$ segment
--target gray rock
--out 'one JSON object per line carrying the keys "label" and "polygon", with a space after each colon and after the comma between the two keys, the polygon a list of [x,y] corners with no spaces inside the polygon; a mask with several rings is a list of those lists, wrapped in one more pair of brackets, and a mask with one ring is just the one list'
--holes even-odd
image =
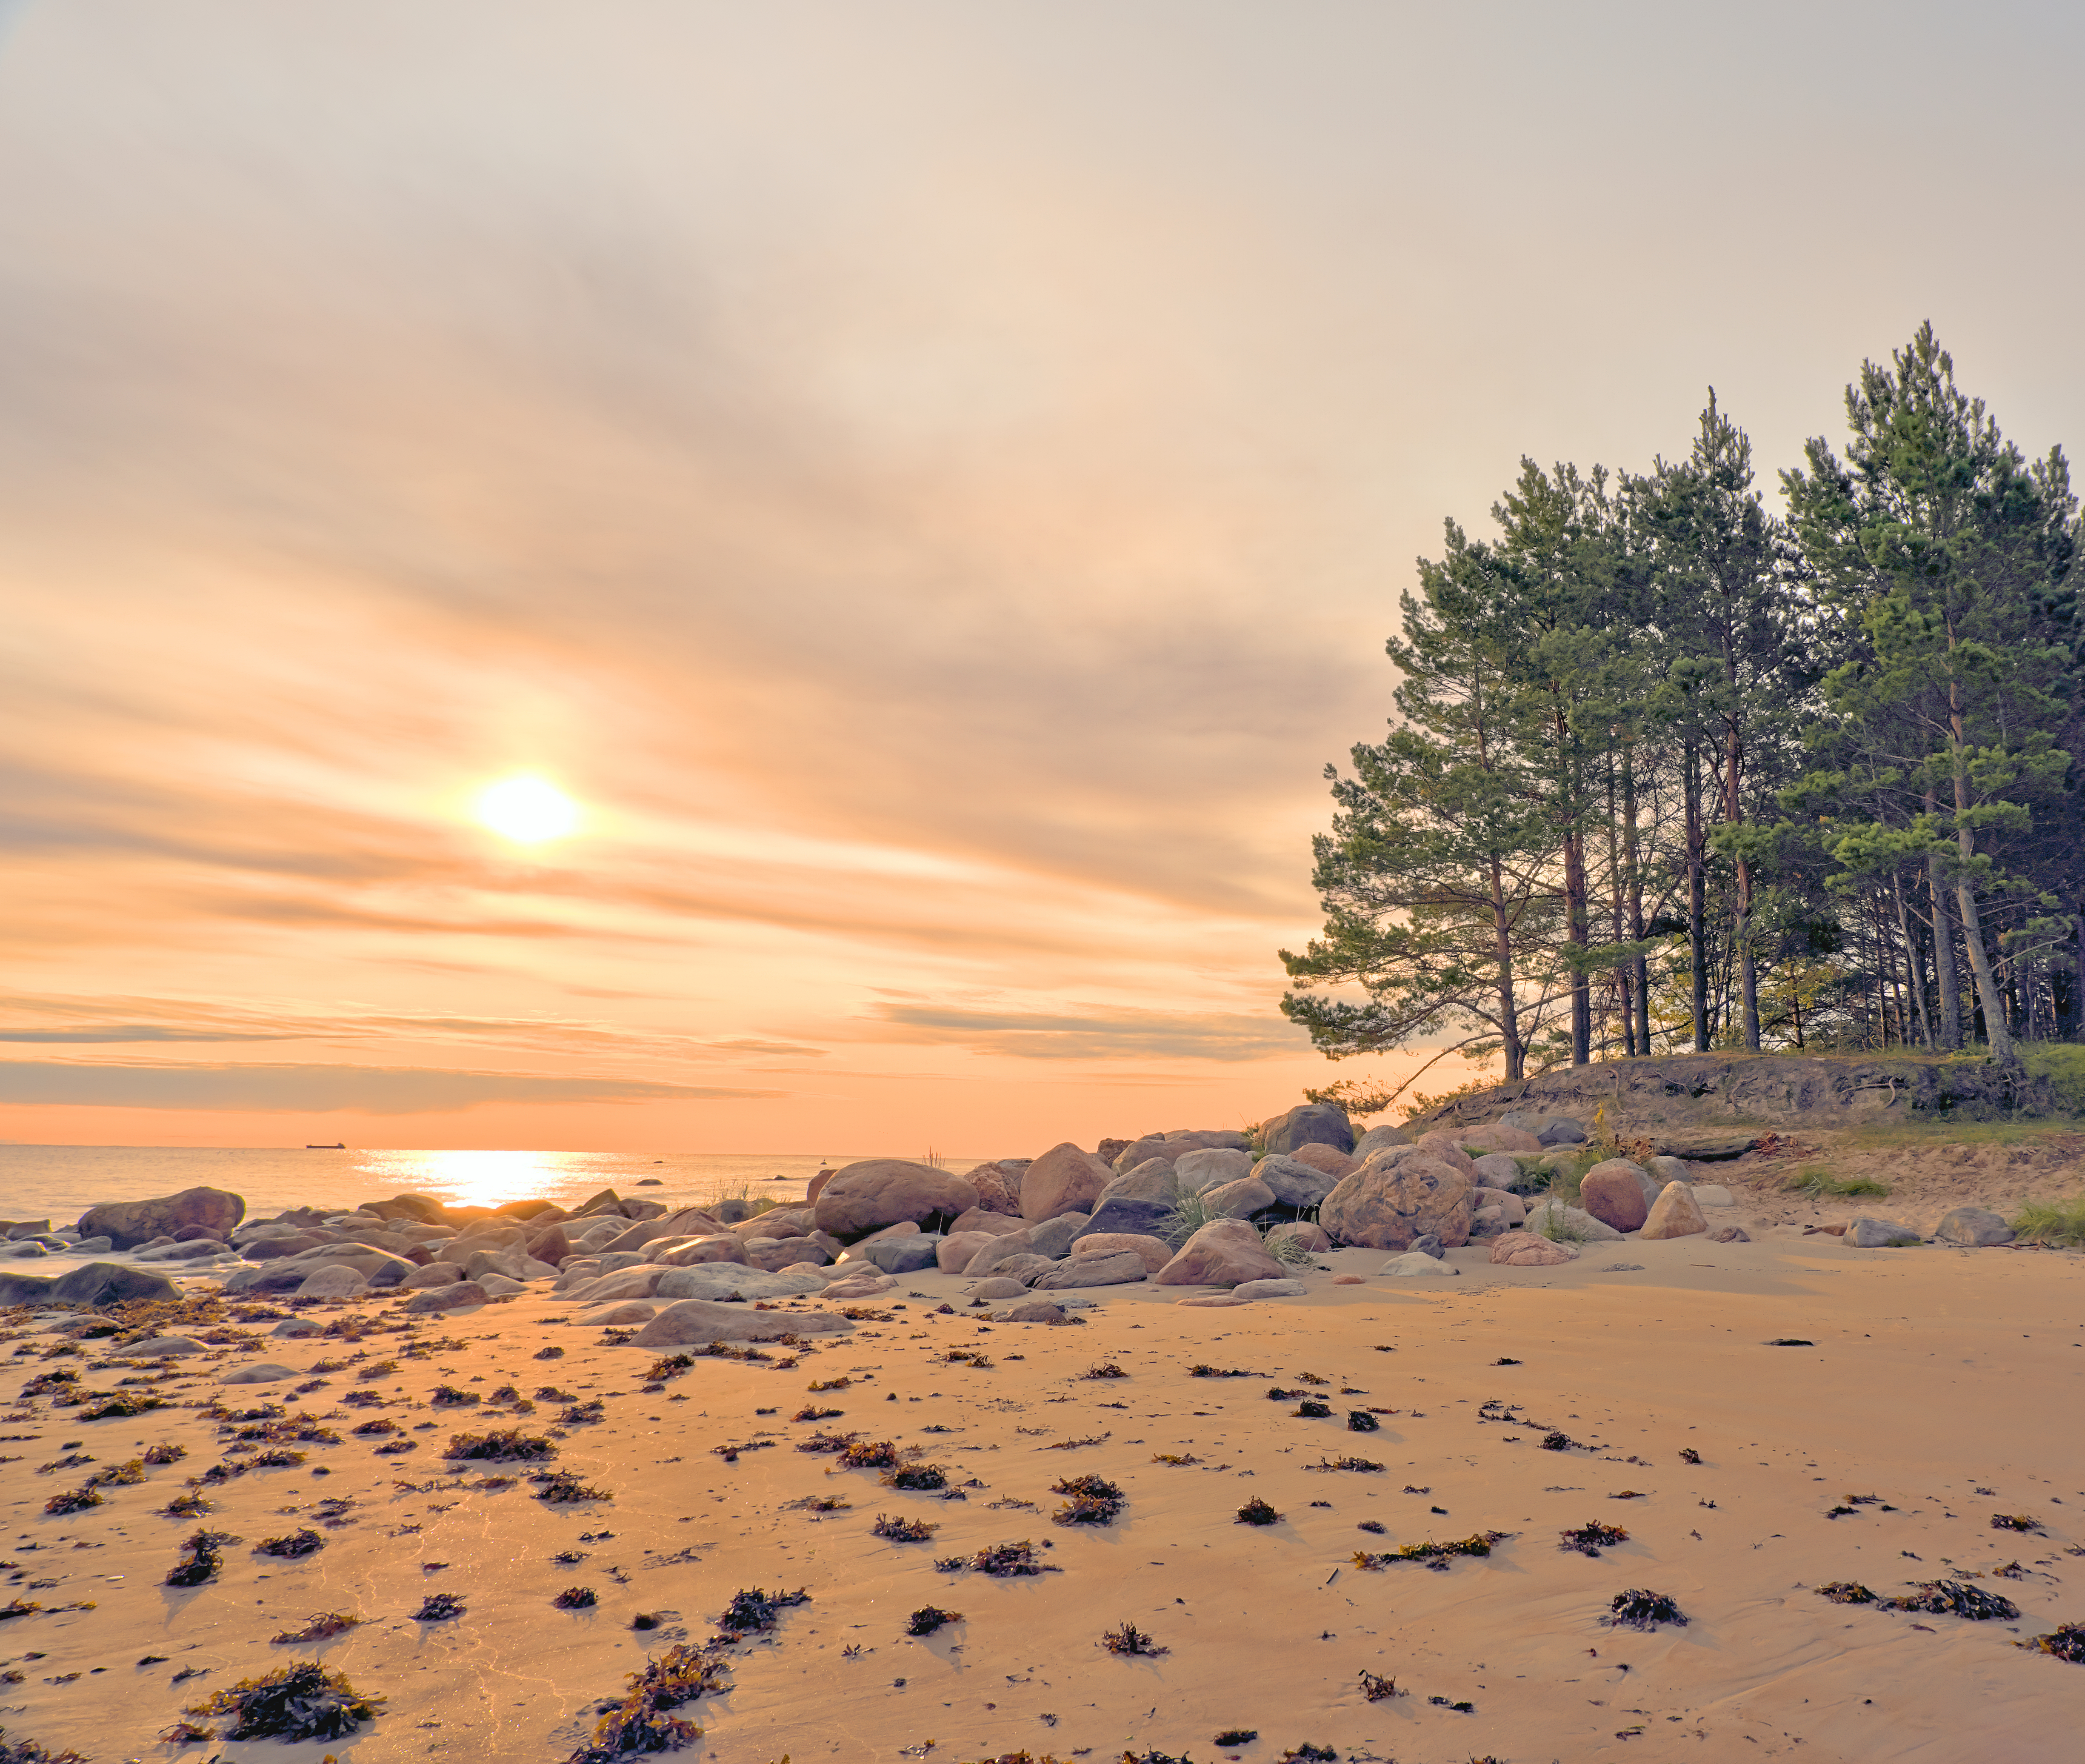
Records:
{"label": "gray rock", "polygon": [[1122,1233],[1149,1235],[1173,1212],[1174,1202],[1102,1196],[1081,1236]]}
{"label": "gray rock", "polygon": [[418,1268],[401,1283],[401,1287],[414,1290],[454,1283],[465,1278],[463,1270],[456,1264],[437,1262]]}
{"label": "gray rock", "polygon": [[698,1298],[680,1300],[659,1312],[638,1334],[632,1345],[648,1347],[737,1341],[772,1341],[783,1335],[837,1335],[853,1333],[854,1324],[844,1317],[827,1311],[758,1311],[748,1305],[728,1304]]}
{"label": "gray rock", "polygon": [[[1021,1282],[1025,1288],[1030,1279],[1054,1268],[1062,1258],[1052,1258],[1024,1252],[1000,1259],[992,1264],[989,1271],[990,1277],[1012,1278]],[[972,1268],[965,1270],[966,1276],[975,1270],[975,1260]]]}
{"label": "gray rock", "polygon": [[1427,1232],[1414,1238],[1407,1253],[1416,1253],[1425,1254],[1436,1260],[1444,1259],[1445,1249],[1440,1237]]}
{"label": "gray rock", "polygon": [[1745,1243],[1752,1240],[1748,1234],[1742,1228],[1734,1225],[1726,1225],[1713,1229],[1705,1234],[1707,1241],[1716,1243]]}
{"label": "gray rock", "polygon": [[164,1276],[147,1270],[98,1261],[76,1268],[50,1284],[45,1296],[53,1302],[100,1306],[143,1300],[169,1300],[180,1297],[181,1290]]}
{"label": "gray rock", "polygon": [[706,1209],[719,1223],[728,1225],[741,1223],[754,1216],[751,1203],[744,1198],[733,1198],[711,1203]]}
{"label": "gray rock", "polygon": [[368,1290],[368,1284],[360,1273],[350,1267],[336,1266],[321,1268],[308,1275],[296,1289],[296,1296],[307,1298],[340,1299],[352,1297]]}
{"label": "gray rock", "polygon": [[1668,1156],[1654,1156],[1649,1161],[1649,1171],[1656,1178],[1661,1185],[1675,1181],[1692,1183],[1693,1177],[1691,1167],[1684,1160]]}
{"label": "gray rock", "polygon": [[181,1335],[151,1338],[113,1348],[110,1351],[113,1357],[151,1359],[189,1356],[206,1353],[208,1350],[204,1343]]}
{"label": "gray rock", "polygon": [[1235,1148],[1206,1148],[1183,1153],[1174,1161],[1173,1168],[1179,1192],[1193,1194],[1251,1175],[1254,1164],[1250,1152]]}
{"label": "gray rock", "polygon": [[298,1369],[274,1363],[257,1363],[235,1368],[222,1375],[218,1382],[228,1385],[240,1385],[276,1381],[302,1376]]}
{"label": "gray rock", "polygon": [[998,1314],[995,1320],[999,1321],[1052,1324],[1064,1322],[1068,1313],[1062,1306],[1046,1300],[1031,1300]]}
{"label": "gray rock", "polygon": [[323,1333],[322,1325],[308,1317],[291,1317],[278,1322],[270,1334],[278,1338],[299,1338],[321,1336]]}
{"label": "gray rock", "polygon": [[1923,1235],[1915,1228],[1896,1222],[1865,1217],[1854,1220],[1845,1233],[1845,1242],[1858,1248],[1877,1248],[1918,1245],[1923,1241]]}
{"label": "gray rock", "polygon": [[828,1282],[820,1274],[813,1273],[768,1272],[740,1265],[713,1263],[665,1270],[653,1291],[656,1296],[663,1300],[698,1299],[717,1300],[734,1295],[749,1300],[771,1300],[823,1291]]}
{"label": "gray rock", "polygon": [[1233,1296],[1246,1300],[1265,1299],[1305,1295],[1308,1289],[1302,1280],[1290,1278],[1259,1279],[1242,1283],[1232,1289]]}
{"label": "gray rock", "polygon": [[1022,1236],[1026,1239],[1026,1249],[1030,1253],[1059,1260],[1068,1253],[1071,1245],[1090,1225],[1091,1219],[1089,1214],[1075,1212],[1061,1215],[1030,1228]]}
{"label": "gray rock", "polygon": [[527,1291],[526,1283],[498,1274],[488,1273],[479,1277],[476,1283],[491,1297],[499,1297]]}
{"label": "gray rock", "polygon": [[604,1275],[631,1267],[645,1265],[648,1257],[642,1249],[607,1252],[598,1257],[597,1273]]}
{"label": "gray rock", "polygon": [[518,1252],[480,1250],[472,1253],[462,1264],[465,1278],[480,1280],[486,1274],[498,1274],[512,1281],[524,1279],[524,1254]]}
{"label": "gray rock", "polygon": [[32,1260],[48,1257],[49,1252],[45,1245],[33,1240],[0,1243],[0,1258]]}
{"label": "gray rock", "polygon": [[1943,1243],[1965,1247],[2000,1246],[2015,1241],[2015,1234],[2002,1215],[1990,1210],[1974,1206],[1964,1206],[1951,1211],[1940,1222],[1935,1235]]}
{"label": "gray rock", "polygon": [[114,1248],[113,1240],[105,1235],[80,1239],[71,1243],[70,1248],[71,1253],[100,1254],[108,1253]]}
{"label": "gray rock", "polygon": [[1510,1192],[1520,1177],[1520,1166],[1513,1156],[1506,1153],[1492,1152],[1478,1156],[1473,1160],[1481,1184],[1484,1187]]}
{"label": "gray rock", "polygon": [[966,1288],[966,1296],[990,1301],[1019,1297],[1026,1289],[1019,1279],[993,1274],[978,1281]]}
{"label": "gray rock", "polygon": [[1410,1278],[1458,1274],[1459,1271],[1446,1262],[1414,1250],[1394,1257],[1384,1264],[1378,1273],[1394,1278]]}
{"label": "gray rock", "polygon": [[1030,1283],[1034,1291],[1042,1291],[1132,1283],[1148,1279],[1149,1271],[1143,1257],[1132,1250],[1113,1253],[1076,1256],[1054,1266]]}
{"label": "gray rock", "polygon": [[[682,1271],[651,1265],[640,1265],[603,1274],[554,1295],[571,1302],[595,1303],[615,1300],[648,1298],[655,1292],[660,1279],[669,1272]],[[703,1264],[737,1270],[745,1266],[739,1264]]]}
{"label": "gray rock", "polygon": [[1272,1189],[1254,1176],[1218,1185],[1204,1191],[1200,1199],[1212,1216],[1242,1219],[1276,1204],[1276,1196]]}
{"label": "gray rock", "polygon": [[1302,1210],[1320,1205],[1336,1185],[1338,1178],[1312,1165],[1280,1153],[1266,1156],[1253,1167],[1251,1178],[1269,1188],[1276,1203]]}
{"label": "gray rock", "polygon": [[859,1259],[868,1262],[883,1272],[893,1275],[912,1274],[936,1266],[937,1249],[943,1240],[942,1234],[924,1232],[859,1244],[849,1253],[850,1260]]}
{"label": "gray rock", "polygon": [[1305,1143],[1329,1143],[1342,1152],[1351,1153],[1356,1140],[1352,1127],[1344,1112],[1327,1104],[1304,1103],[1262,1125],[1259,1139],[1262,1151],[1270,1155],[1290,1152]]}
{"label": "gray rock", "polygon": [[83,1236],[108,1235],[120,1249],[148,1244],[162,1235],[171,1237],[189,1226],[200,1227],[222,1238],[244,1219],[246,1202],[239,1194],[200,1185],[169,1196],[134,1201],[104,1203],[89,1209],[76,1223]]}
{"label": "gray rock", "polygon": [[584,1313],[572,1320],[575,1326],[589,1327],[615,1326],[648,1322],[656,1312],[657,1307],[648,1302],[639,1300],[627,1300],[609,1304]]}
{"label": "gray rock", "polygon": [[489,1298],[484,1289],[474,1282],[464,1281],[418,1291],[401,1308],[411,1314],[428,1314],[481,1305]]}
{"label": "gray rock", "polygon": [[1624,1235],[1582,1209],[1568,1206],[1556,1200],[1545,1200],[1529,1209],[1526,1223],[1529,1232],[1547,1236],[1544,1228],[1552,1218],[1557,1220],[1559,1237],[1566,1241],[1594,1242],[1620,1240]]}
{"label": "gray rock", "polygon": [[1735,1200],[1730,1189],[1720,1185],[1696,1183],[1690,1185],[1696,1205],[1704,1209],[1726,1209],[1735,1206]]}
{"label": "gray rock", "polygon": [[1369,1129],[1356,1143],[1350,1154],[1359,1162],[1365,1162],[1378,1152],[1391,1147],[1412,1145],[1415,1143],[1413,1135],[1399,1126],[1384,1122]]}

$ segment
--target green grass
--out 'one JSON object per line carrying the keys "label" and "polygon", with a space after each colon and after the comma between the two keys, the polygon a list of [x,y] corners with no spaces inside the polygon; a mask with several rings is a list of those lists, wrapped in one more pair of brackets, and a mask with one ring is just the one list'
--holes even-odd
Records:
{"label": "green grass", "polygon": [[1152,1232],[1174,1249],[1179,1249],[1194,1232],[1214,1219],[1229,1216],[1210,1206],[1200,1194],[1182,1194],[1172,1210],[1155,1222]]}
{"label": "green grass", "polygon": [[2020,1240],[2057,1247],[2085,1249],[2085,1194],[2061,1202],[2028,1202],[2010,1223]]}
{"label": "green grass", "polygon": [[1531,1213],[1530,1228],[1553,1242],[1584,1243],[1590,1240],[1590,1235],[1582,1226],[1564,1217],[1561,1213],[1544,1206],[1539,1209],[1539,1215]]}
{"label": "green grass", "polygon": [[1868,1177],[1835,1177],[1822,1166],[1807,1166],[1785,1179],[1780,1185],[1784,1190],[1816,1198],[1871,1197],[1886,1197],[1892,1192],[1888,1185]]}
{"label": "green grass", "polygon": [[1315,1267],[1312,1253],[1293,1236],[1271,1240],[1266,1232],[1262,1232],[1262,1248],[1275,1260],[1286,1268],[1306,1269]]}
{"label": "green grass", "polygon": [[2060,1105],[2074,1116],[2085,1115],[2085,1045],[2042,1043],[2026,1045],[2020,1049],[2022,1060],[2031,1075],[2049,1079]]}

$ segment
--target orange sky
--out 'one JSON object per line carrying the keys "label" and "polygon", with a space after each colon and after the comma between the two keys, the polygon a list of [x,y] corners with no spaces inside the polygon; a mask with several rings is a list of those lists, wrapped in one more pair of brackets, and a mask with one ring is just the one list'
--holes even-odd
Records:
{"label": "orange sky", "polygon": [[[1684,448],[1710,381],[1774,465],[1840,422],[1837,388],[1926,316],[2031,452],[2075,427],[2085,350],[2055,291],[2079,286],[2080,235],[2042,207],[2079,169],[2069,83],[2085,32],[2072,9],[1761,6],[1689,22],[1671,9],[1314,6],[622,3],[609,9],[472,0],[287,9],[266,0],[76,0],[15,8],[0,43],[0,750],[7,847],[0,1138],[25,1142],[1033,1152],[1058,1139],[1257,1120],[1332,1075],[1276,1015],[1280,948],[1313,930],[1308,837],[1327,818],[1321,766],[1382,727],[1396,597],[1450,512],[1476,524],[1523,453],[1637,467]],[[473,823],[475,793],[517,771],[555,780],[584,810],[571,837],[523,847]]]}

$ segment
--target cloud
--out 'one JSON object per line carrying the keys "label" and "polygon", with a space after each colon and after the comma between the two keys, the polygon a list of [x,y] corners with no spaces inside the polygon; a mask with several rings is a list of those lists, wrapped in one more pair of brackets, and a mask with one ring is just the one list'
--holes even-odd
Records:
{"label": "cloud", "polygon": [[321,1065],[136,1065],[0,1061],[0,1104],[318,1113],[342,1109],[381,1116],[448,1112],[495,1102],[574,1103],[779,1100],[792,1094],[783,1090],[691,1086],[617,1078],[567,1077],[434,1069]]}
{"label": "cloud", "polygon": [[869,1016],[887,1032],[878,1038],[954,1046],[975,1054],[1038,1060],[1115,1060],[1134,1058],[1191,1058],[1233,1062],[1293,1057],[1308,1048],[1307,1036],[1276,1017],[1238,1013],[1172,1014],[1097,1007],[1073,1013],[995,1011],[941,1007],[882,1003],[872,1006]]}

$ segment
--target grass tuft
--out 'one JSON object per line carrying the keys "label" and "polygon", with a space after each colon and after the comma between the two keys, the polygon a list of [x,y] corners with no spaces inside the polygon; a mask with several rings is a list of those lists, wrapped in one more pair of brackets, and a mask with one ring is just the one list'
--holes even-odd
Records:
{"label": "grass tuft", "polygon": [[2085,1249],[2085,1194],[2065,1201],[2024,1203],[2019,1214],[2010,1222],[2019,1240],[2058,1248]]}
{"label": "grass tuft", "polygon": [[1110,1653],[1125,1656],[1160,1657],[1170,1652],[1169,1649],[1157,1644],[1151,1635],[1137,1629],[1132,1622],[1124,1622],[1118,1629],[1104,1633],[1101,1644]]}
{"label": "grass tuft", "polygon": [[1868,1177],[1835,1177],[1822,1166],[1807,1166],[1785,1179],[1781,1185],[1785,1191],[1816,1198],[1884,1198],[1892,1192],[1888,1185]]}

